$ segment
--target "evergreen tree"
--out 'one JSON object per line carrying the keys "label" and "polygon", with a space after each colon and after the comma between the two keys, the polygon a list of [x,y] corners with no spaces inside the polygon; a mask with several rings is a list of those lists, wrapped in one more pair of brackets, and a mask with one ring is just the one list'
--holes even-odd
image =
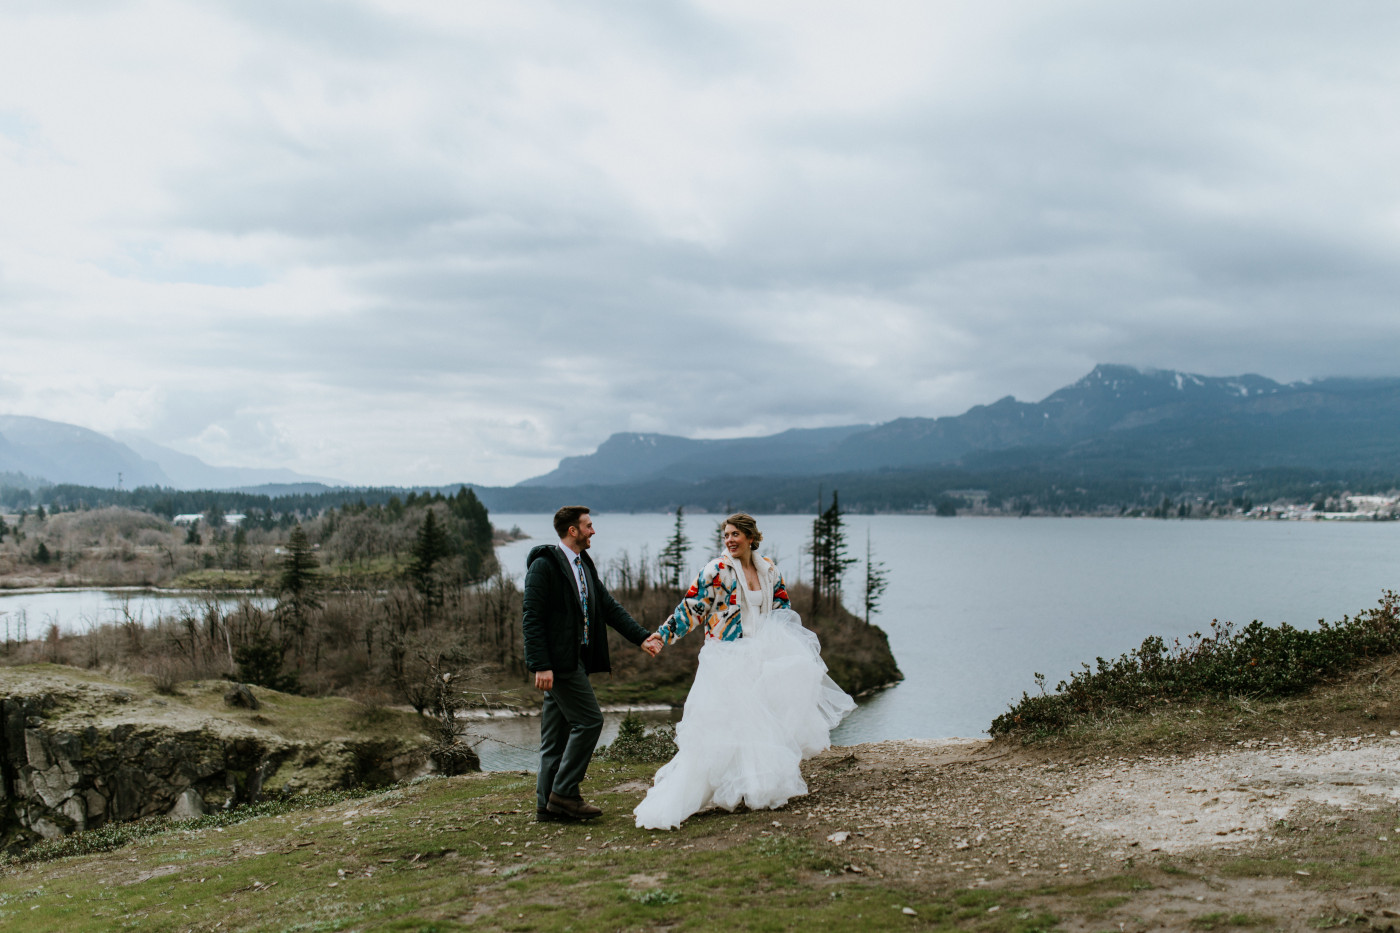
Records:
{"label": "evergreen tree", "polygon": [[814,602],[817,606],[840,603],[844,576],[857,559],[849,556],[839,502],[839,491],[833,490],[832,504],[814,520],[812,545]]}
{"label": "evergreen tree", "polygon": [[200,521],[196,518],[190,525],[187,531],[185,539],[185,544],[196,545],[200,545],[202,542],[199,527]]}
{"label": "evergreen tree", "polygon": [[664,574],[662,582],[676,589],[680,588],[685,570],[685,556],[690,547],[690,542],[684,532],[683,507],[678,506],[675,515],[675,522],[672,535],[659,555],[659,564]]}
{"label": "evergreen tree", "polygon": [[300,687],[296,673],[282,673],[285,650],[265,631],[257,630],[234,650],[234,659],[237,666],[237,676],[240,682],[262,686],[285,692],[296,692]]}
{"label": "evergreen tree", "polygon": [[315,594],[317,580],[316,571],[319,563],[302,526],[298,523],[294,525],[289,536],[286,554],[283,558],[278,583],[278,600],[277,609],[291,633],[299,640],[304,635],[310,613],[321,606]]}
{"label": "evergreen tree", "polygon": [[474,583],[490,575],[492,562],[488,559],[494,555],[493,531],[487,510],[472,490],[462,485],[454,496],[445,498],[450,527],[448,536],[451,555],[461,557],[460,563],[466,579]]}
{"label": "evergreen tree", "polygon": [[246,569],[248,564],[247,551],[247,528],[241,522],[236,529],[232,539],[233,547],[233,558],[235,569],[241,570]]}
{"label": "evergreen tree", "polygon": [[434,572],[438,564],[452,553],[448,537],[433,508],[429,508],[417,533],[411,554],[411,559],[408,569],[408,576],[430,609],[441,602],[441,585],[438,575]]}
{"label": "evergreen tree", "polygon": [[883,562],[878,562],[874,560],[869,530],[867,530],[867,546],[865,563],[866,569],[864,591],[864,615],[865,621],[868,625],[872,616],[877,609],[880,601],[888,585],[888,577],[887,570]]}
{"label": "evergreen tree", "polygon": [[838,491],[834,489],[832,503],[828,511],[827,525],[828,545],[826,549],[827,553],[828,595],[831,601],[835,603],[841,600],[845,574],[849,568],[858,562],[856,558],[849,556],[842,517],[839,505]]}
{"label": "evergreen tree", "polygon": [[6,524],[2,516],[0,516],[0,542],[3,542],[4,538],[10,529]]}

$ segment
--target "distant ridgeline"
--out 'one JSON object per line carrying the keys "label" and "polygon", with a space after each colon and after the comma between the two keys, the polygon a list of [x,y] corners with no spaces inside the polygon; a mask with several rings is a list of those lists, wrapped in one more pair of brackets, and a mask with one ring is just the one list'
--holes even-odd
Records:
{"label": "distant ridgeline", "polygon": [[[901,418],[884,424],[791,430],[767,437],[705,440],[650,434],[616,434],[590,455],[566,458],[550,473],[511,487],[468,487],[494,512],[547,512],[573,500],[603,511],[661,511],[683,506],[715,512],[734,506],[770,513],[814,511],[820,488],[838,488],[847,511],[982,509],[1016,514],[1138,510],[1165,513],[1171,503],[1191,501],[1219,511],[1276,500],[1309,501],[1342,493],[1400,489],[1400,379],[1333,379],[1284,385],[1257,375],[1218,378],[1103,364],[1078,381],[1033,404],[1008,397],[950,418]],[[307,514],[361,500],[371,505],[409,494],[406,489],[351,489],[306,485],[211,492],[140,489],[128,492],[84,486],[34,487],[33,483],[4,484],[0,475],[0,506],[121,504],[169,515],[218,507],[228,511]],[[455,485],[414,492],[455,491]]]}
{"label": "distant ridgeline", "polygon": [[565,459],[554,472],[508,489],[477,490],[492,510],[535,511],[565,499],[586,501],[603,510],[651,510],[683,504],[718,511],[735,502],[764,513],[813,511],[819,488],[840,488],[843,505],[851,511],[979,509],[1017,513],[1140,509],[1164,513],[1164,501],[1203,500],[1222,510],[1280,499],[1307,501],[1343,492],[1400,488],[1400,379],[1333,379],[1284,385],[1257,375],[1219,378],[1103,364],[1075,383],[1033,404],[1006,398],[955,417],[899,419],[882,425],[787,431],[770,437],[710,440],[639,434],[615,434],[593,454]]}

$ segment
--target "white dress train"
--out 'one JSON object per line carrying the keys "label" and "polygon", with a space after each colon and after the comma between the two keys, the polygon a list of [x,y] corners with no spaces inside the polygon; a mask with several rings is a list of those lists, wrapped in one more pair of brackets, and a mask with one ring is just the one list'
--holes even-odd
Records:
{"label": "white dress train", "polygon": [[671,829],[696,812],[714,805],[731,811],[741,803],[753,809],[777,807],[808,791],[798,766],[802,760],[830,747],[830,732],[856,705],[827,674],[817,635],[802,627],[798,614],[787,608],[765,613],[750,613],[743,618],[743,637],[730,641],[707,639],[700,652],[697,673],[676,730],[677,755],[656,772],[654,785],[634,811],[638,828]]}

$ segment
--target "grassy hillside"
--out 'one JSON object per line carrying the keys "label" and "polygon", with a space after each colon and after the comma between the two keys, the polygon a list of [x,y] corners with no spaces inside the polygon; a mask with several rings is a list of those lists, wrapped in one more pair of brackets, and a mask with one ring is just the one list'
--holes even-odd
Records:
{"label": "grassy hillside", "polygon": [[[214,815],[182,825],[145,824],[148,834],[78,836],[0,868],[0,924],[9,931],[201,930],[292,931],[383,930],[415,931],[822,930],[958,929],[1019,933],[1048,929],[1131,930],[1328,929],[1370,922],[1384,928],[1400,876],[1400,853],[1388,840],[1400,814],[1393,800],[1370,808],[1297,810],[1256,843],[1188,853],[1110,852],[1064,832],[1048,815],[1053,804],[1116,767],[1166,767],[1205,746],[1274,744],[1293,730],[1381,733],[1380,744],[1400,707],[1399,659],[1391,658],[1340,682],[1255,708],[1240,700],[1207,710],[1172,706],[1090,724],[1029,749],[1013,739],[946,752],[916,743],[889,743],[834,750],[806,766],[811,793],[779,811],[700,814],[675,833],[637,831],[629,817],[657,765],[594,760],[585,790],[606,812],[589,824],[536,824],[531,774],[500,773],[424,779],[381,791]],[[844,830],[851,835],[838,846],[828,837]]]}
{"label": "grassy hillside", "polygon": [[[884,885],[848,884],[841,864],[798,835],[772,831],[770,814],[706,820],[693,831],[659,836],[631,828],[621,815],[636,799],[635,785],[655,766],[594,768],[596,777],[614,788],[596,798],[613,815],[591,825],[534,824],[532,776],[512,772],[427,780],[327,807],[254,819],[227,827],[171,831],[111,852],[11,868],[0,881],[0,920],[8,931],[101,931],[138,925],[141,929],[324,930],[361,929],[423,930],[493,929],[590,930],[666,927],[784,929],[798,914],[819,910],[824,928],[886,930],[912,895]],[[727,834],[732,823],[743,824],[742,839]]]}

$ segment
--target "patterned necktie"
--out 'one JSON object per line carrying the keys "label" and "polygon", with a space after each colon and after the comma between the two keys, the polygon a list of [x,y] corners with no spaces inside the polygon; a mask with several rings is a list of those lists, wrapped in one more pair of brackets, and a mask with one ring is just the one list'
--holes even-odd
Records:
{"label": "patterned necktie", "polygon": [[577,578],[580,598],[583,610],[585,623],[583,630],[582,645],[587,646],[589,642],[588,633],[588,620],[589,616],[588,595],[585,572],[579,555],[575,557],[574,564],[577,569]]}

